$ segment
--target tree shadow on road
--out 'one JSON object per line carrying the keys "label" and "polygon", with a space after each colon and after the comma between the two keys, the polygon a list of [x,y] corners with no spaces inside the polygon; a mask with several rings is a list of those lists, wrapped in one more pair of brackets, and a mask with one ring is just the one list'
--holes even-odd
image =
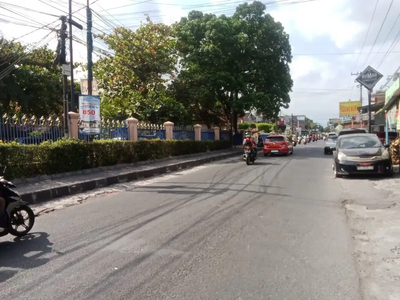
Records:
{"label": "tree shadow on road", "polygon": [[20,238],[15,238],[14,241],[8,241],[0,243],[0,268],[11,268],[6,270],[0,270],[0,282],[4,282],[18,273],[18,269],[30,269],[38,267],[47,263],[50,259],[42,257],[43,255],[52,251],[52,243],[48,240],[49,234],[42,232],[35,233],[32,233]]}

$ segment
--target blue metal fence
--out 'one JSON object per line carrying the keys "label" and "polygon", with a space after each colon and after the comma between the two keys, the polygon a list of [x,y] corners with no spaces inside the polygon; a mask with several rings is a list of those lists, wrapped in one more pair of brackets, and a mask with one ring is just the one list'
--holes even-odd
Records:
{"label": "blue metal fence", "polygon": [[228,130],[221,130],[220,133],[220,139],[223,140],[230,140],[230,131]]}
{"label": "blue metal fence", "polygon": [[127,126],[126,121],[102,120],[102,124],[100,128],[100,133],[96,134],[89,134],[79,129],[79,139],[82,140],[87,141],[103,139],[129,140],[128,134],[128,130]]}
{"label": "blue metal fence", "polygon": [[165,130],[163,125],[144,123],[139,123],[138,126],[138,140],[155,139],[165,139]]}
{"label": "blue metal fence", "polygon": [[194,140],[194,128],[191,126],[174,126],[173,131],[173,139],[176,140]]}
{"label": "blue metal fence", "polygon": [[201,134],[201,140],[204,141],[211,140],[215,140],[215,134],[214,130],[204,129],[202,129]]}
{"label": "blue metal fence", "polygon": [[61,139],[65,136],[64,127],[61,117],[52,117],[46,118],[42,116],[39,120],[36,116],[28,117],[25,115],[20,118],[15,115],[11,117],[6,114],[0,117],[0,140],[4,142],[12,142],[16,141],[20,144],[39,144],[45,141],[53,141]]}

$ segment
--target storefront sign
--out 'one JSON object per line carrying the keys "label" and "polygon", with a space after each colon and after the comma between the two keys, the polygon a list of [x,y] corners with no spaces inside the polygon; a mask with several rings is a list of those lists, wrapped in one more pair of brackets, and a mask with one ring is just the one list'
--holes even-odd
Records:
{"label": "storefront sign", "polygon": [[342,122],[342,118],[332,118],[330,119],[329,120],[329,124],[333,124],[333,125],[337,124],[341,124]]}
{"label": "storefront sign", "polygon": [[385,103],[386,105],[389,101],[393,96],[393,95],[397,95],[400,91],[399,92],[400,84],[400,78],[399,78],[386,90],[385,95]]}
{"label": "storefront sign", "polygon": [[347,101],[345,102],[340,102],[339,105],[339,115],[342,116],[346,116],[357,115],[360,113],[358,108],[362,106],[361,101]]}
{"label": "storefront sign", "polygon": [[396,126],[397,124],[396,129],[398,131],[400,131],[400,100],[398,104],[399,109],[397,109],[397,122]]}
{"label": "storefront sign", "polygon": [[85,95],[80,95],[79,98],[79,108],[80,122],[79,129],[84,132],[88,134],[96,134],[100,133],[101,120],[100,115],[100,100],[99,96]]}

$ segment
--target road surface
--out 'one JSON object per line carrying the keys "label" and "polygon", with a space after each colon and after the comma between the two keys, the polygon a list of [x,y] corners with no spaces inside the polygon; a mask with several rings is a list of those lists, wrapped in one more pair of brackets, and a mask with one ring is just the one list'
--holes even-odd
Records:
{"label": "road surface", "polygon": [[239,157],[199,167],[176,174],[153,179],[143,184],[126,184],[124,190],[89,198],[79,205],[72,206],[40,216],[33,230],[34,234],[20,241],[7,237],[0,239],[0,299],[141,299],[215,299],[334,300],[360,300],[361,290],[351,235],[346,219],[343,203],[352,191],[352,182],[347,182],[346,196],[343,192],[343,179],[334,179],[331,167],[331,156],[323,156],[323,141],[301,146],[295,147],[293,157],[259,157],[255,165],[247,166]]}

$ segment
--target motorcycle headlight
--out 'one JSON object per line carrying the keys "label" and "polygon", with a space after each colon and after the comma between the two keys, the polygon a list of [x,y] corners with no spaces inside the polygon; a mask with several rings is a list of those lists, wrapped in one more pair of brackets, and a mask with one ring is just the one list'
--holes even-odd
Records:
{"label": "motorcycle headlight", "polygon": [[344,153],[340,152],[338,154],[338,160],[341,161],[346,161],[347,159],[347,157]]}

